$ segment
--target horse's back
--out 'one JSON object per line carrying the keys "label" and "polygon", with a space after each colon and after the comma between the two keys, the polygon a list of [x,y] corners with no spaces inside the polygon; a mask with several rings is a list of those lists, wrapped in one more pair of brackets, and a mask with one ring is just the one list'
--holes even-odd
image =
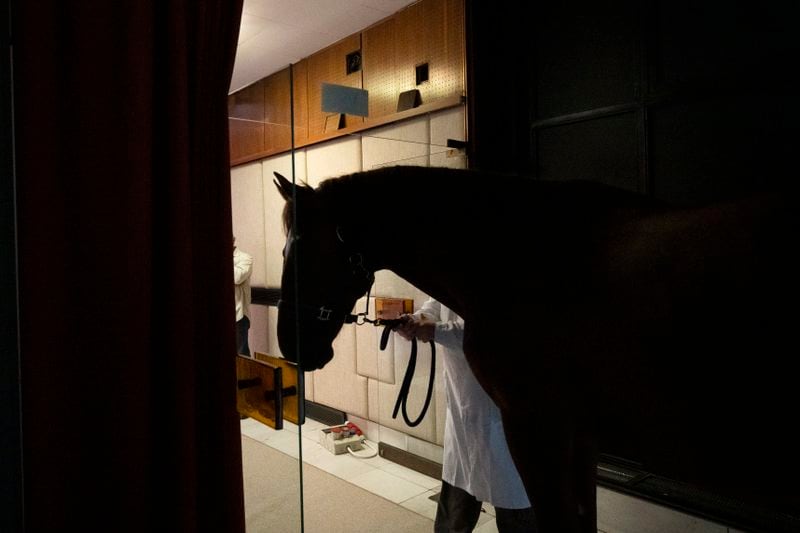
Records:
{"label": "horse's back", "polygon": [[[504,296],[486,296],[488,311],[477,315],[472,334],[483,351],[500,350],[508,364],[477,362],[478,370],[492,383],[503,383],[498,401],[524,416],[521,397],[586,410],[572,415],[596,421],[599,451],[640,461],[645,469],[722,493],[743,496],[788,509],[800,506],[800,495],[790,480],[800,474],[800,438],[793,429],[797,406],[795,362],[800,266],[794,248],[798,217],[790,199],[766,197],[729,202],[704,208],[671,210],[626,205],[604,229],[586,228],[594,240],[572,241],[573,248],[557,243],[557,250],[575,264],[561,266],[549,256],[537,261],[553,261],[552,269],[529,268],[532,277],[546,273],[548,279],[518,281],[512,276]],[[485,334],[500,330],[503,336]]]}
{"label": "horse's back", "polygon": [[798,216],[789,198],[764,196],[697,209],[669,212],[644,222],[653,242],[648,256],[639,257],[639,268],[625,272],[626,279],[616,278],[617,296],[628,308],[616,318],[627,320],[630,344],[615,345],[616,370],[628,369],[627,376],[613,385],[629,389],[621,394],[609,394],[614,410],[626,401],[638,425],[609,425],[608,442],[639,457],[654,469],[722,491],[764,499],[768,505],[800,506],[797,489],[785,474],[800,475],[800,438],[792,428],[798,405],[795,382],[796,330],[800,292],[798,255],[794,250]]}

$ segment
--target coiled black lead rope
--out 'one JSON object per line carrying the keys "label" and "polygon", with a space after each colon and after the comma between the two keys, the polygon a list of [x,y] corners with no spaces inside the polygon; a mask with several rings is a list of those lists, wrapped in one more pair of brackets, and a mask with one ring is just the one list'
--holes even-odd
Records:
{"label": "coiled black lead rope", "polygon": [[[431,364],[429,380],[425,401],[418,417],[412,421],[408,415],[407,404],[411,384],[415,371],[417,356],[417,339],[413,338],[411,341],[412,346],[409,361],[393,411],[392,418],[396,419],[398,415],[398,411],[402,408],[402,414],[407,426],[414,427],[420,424],[424,417],[427,411],[431,400],[435,375],[435,345],[433,341],[429,341],[431,348]],[[394,328],[403,321],[400,319],[381,320],[379,324],[385,326],[380,343],[380,349],[384,350],[388,342],[389,334]]]}

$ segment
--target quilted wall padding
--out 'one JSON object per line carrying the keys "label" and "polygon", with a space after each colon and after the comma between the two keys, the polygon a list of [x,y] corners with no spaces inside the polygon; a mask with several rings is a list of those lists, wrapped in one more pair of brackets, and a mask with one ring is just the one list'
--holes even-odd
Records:
{"label": "quilted wall padding", "polygon": [[429,166],[429,150],[428,146],[430,133],[428,116],[422,116],[405,122],[367,131],[362,134],[362,140],[363,148],[362,153],[364,170],[369,170],[383,166],[414,165],[423,166]]}
{"label": "quilted wall padding", "polygon": [[[391,384],[395,383],[395,379],[393,359],[394,355],[394,344],[389,342],[384,350],[380,350],[380,341],[385,327],[377,326],[368,323],[355,328],[356,336],[356,370],[359,375],[386,383]],[[362,313],[367,309],[367,298],[363,297],[357,301],[353,312]],[[375,320],[375,297],[370,297],[367,316],[371,320]]]}
{"label": "quilted wall padding", "polygon": [[453,150],[447,147],[447,140],[450,139],[462,141],[466,140],[465,131],[465,118],[463,108],[460,107],[446,110],[430,116],[430,167],[467,168],[465,151]]}
{"label": "quilted wall padding", "polygon": [[251,286],[265,286],[267,281],[266,274],[267,250],[264,246],[264,227],[265,209],[262,196],[259,192],[263,189],[261,163],[252,163],[231,169],[232,220],[233,233],[236,238],[236,244],[239,249],[248,253],[253,257],[253,266],[250,280]]}
{"label": "quilted wall padding", "polygon": [[250,312],[250,330],[253,332],[259,332],[259,334],[249,334],[249,345],[251,354],[256,352],[269,353],[269,345],[268,336],[263,333],[270,331],[269,322],[270,320],[269,315],[270,306],[252,305]]}
{"label": "quilted wall padding", "polygon": [[312,146],[306,149],[306,170],[309,185],[314,186],[318,185],[323,179],[361,171],[361,141],[359,137],[354,136],[335,139],[326,143]]}

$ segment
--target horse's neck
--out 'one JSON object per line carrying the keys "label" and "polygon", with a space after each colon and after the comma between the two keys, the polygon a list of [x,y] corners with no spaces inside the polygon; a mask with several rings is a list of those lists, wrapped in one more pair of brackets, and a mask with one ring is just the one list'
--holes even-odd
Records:
{"label": "horse's neck", "polygon": [[[515,276],[530,284],[544,278],[536,269],[538,265],[556,264],[560,261],[569,262],[572,244],[589,238],[590,229],[596,230],[598,221],[608,222],[610,209],[639,203],[642,199],[596,185],[539,182],[529,179],[446,169],[423,169],[411,167],[397,167],[376,172],[359,173],[337,192],[336,204],[340,206],[340,219],[346,219],[368,267],[374,270],[388,269],[456,311],[474,304],[483,291],[476,290],[482,279],[499,279]],[[532,264],[525,259],[532,251],[549,260]]]}
{"label": "horse's neck", "polygon": [[390,270],[420,290],[455,310],[465,307],[463,295],[469,292],[459,275],[478,253],[483,253],[474,241],[485,231],[487,211],[479,209],[480,195],[476,190],[479,183],[445,169],[428,171],[411,168],[399,168],[387,173],[372,173],[346,196],[340,199],[347,205],[342,216],[348,219],[347,225],[353,229],[354,239],[370,270]]}

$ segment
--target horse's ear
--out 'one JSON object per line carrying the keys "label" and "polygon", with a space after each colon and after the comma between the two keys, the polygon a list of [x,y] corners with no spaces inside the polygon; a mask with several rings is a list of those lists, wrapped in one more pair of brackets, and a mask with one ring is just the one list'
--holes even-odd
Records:
{"label": "horse's ear", "polygon": [[286,202],[292,199],[294,186],[290,181],[278,172],[273,172],[276,178],[274,182],[279,192]]}

